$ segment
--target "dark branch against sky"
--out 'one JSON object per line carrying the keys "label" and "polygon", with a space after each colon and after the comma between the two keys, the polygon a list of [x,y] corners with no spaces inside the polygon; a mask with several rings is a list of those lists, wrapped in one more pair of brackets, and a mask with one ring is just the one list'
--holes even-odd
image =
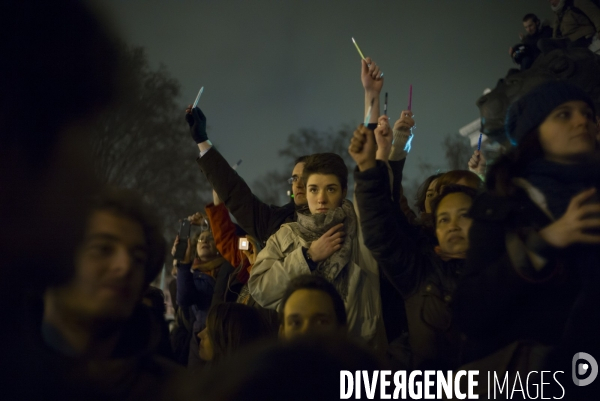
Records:
{"label": "dark branch against sky", "polygon": [[[394,122],[407,105],[409,84],[413,85],[413,109],[417,125],[413,147],[406,165],[406,176],[416,176],[419,159],[438,165],[445,158],[441,146],[444,136],[479,117],[475,102],[485,88],[492,88],[513,64],[508,55],[508,48],[519,41],[518,33],[523,31],[521,18],[531,11],[543,19],[552,19],[552,13],[547,0],[372,0],[368,1],[340,0],[203,0],[105,0],[100,3],[114,23],[118,34],[129,43],[145,47],[151,64],[155,67],[162,63],[181,84],[182,125],[184,105],[191,104],[202,84],[205,89],[199,104],[208,118],[209,137],[219,144],[220,151],[232,162],[244,159],[238,171],[249,183],[270,169],[283,165],[276,152],[285,145],[287,136],[301,128],[336,129],[346,122],[356,126],[363,118],[363,92],[360,82],[360,58],[351,41],[354,36],[365,55],[373,58],[385,73],[384,91],[389,92],[389,114]],[[190,137],[189,147],[195,146]]]}

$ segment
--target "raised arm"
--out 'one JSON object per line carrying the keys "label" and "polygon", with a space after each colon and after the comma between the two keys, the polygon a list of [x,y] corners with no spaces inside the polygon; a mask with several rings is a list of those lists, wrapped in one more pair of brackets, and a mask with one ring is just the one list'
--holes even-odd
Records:
{"label": "raised arm", "polygon": [[235,268],[248,259],[238,250],[238,239],[235,226],[230,217],[229,212],[224,203],[221,203],[214,190],[213,192],[213,203],[206,206],[205,211],[211,227],[216,246],[221,255]]}
{"label": "raised arm", "polygon": [[[406,158],[410,150],[412,138],[413,137],[412,130],[415,124],[411,110],[403,110],[399,119],[394,123],[393,132],[393,140],[389,155],[388,160],[393,176],[392,186],[393,190],[393,198],[395,203],[400,205],[400,208],[411,224],[415,224],[417,217],[408,204],[408,201],[404,195],[402,184],[403,169],[406,161]],[[377,129],[375,133],[377,138]]]}
{"label": "raised arm", "polygon": [[190,105],[186,111],[186,120],[189,124],[192,137],[196,142],[200,151],[200,156],[197,160],[198,164],[213,188],[240,225],[244,230],[262,242],[266,240],[270,234],[269,230],[275,211],[278,207],[268,205],[256,197],[245,182],[229,164],[221,154],[213,147],[206,134],[206,118],[198,107],[192,110]]}
{"label": "raised arm", "polygon": [[375,160],[374,140],[373,133],[364,127],[360,127],[355,133],[349,151],[358,166],[354,174],[356,186],[355,194],[359,210],[361,226],[364,234],[365,244],[373,254],[380,267],[399,291],[406,296],[416,287],[428,267],[414,236],[409,234],[413,231],[405,217],[390,197],[390,187],[387,167],[383,162]]}
{"label": "raised arm", "polygon": [[[368,123],[375,125],[377,124],[380,113],[380,95],[383,85],[383,75],[378,65],[369,57],[361,61],[361,80],[365,93],[365,97],[364,102],[365,106],[364,113],[366,117],[369,107],[371,107],[371,113]],[[372,107],[370,102],[373,102]]]}

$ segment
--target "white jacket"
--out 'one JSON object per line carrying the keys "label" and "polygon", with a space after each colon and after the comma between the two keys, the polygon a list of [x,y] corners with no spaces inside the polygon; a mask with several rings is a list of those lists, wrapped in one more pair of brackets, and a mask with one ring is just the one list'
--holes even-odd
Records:
{"label": "white jacket", "polygon": [[[349,334],[355,338],[361,338],[377,349],[384,351],[387,345],[382,317],[382,311],[379,284],[379,272],[377,264],[370,252],[364,245],[362,230],[357,223],[357,235],[354,240],[351,262],[344,268],[349,270],[349,278],[348,295],[345,304],[347,313]],[[259,253],[251,271],[248,286],[253,299],[263,307],[278,310],[283,294],[291,279],[301,275],[312,274],[302,252],[302,246],[307,248],[311,245],[305,241],[293,232],[288,223],[281,226],[279,230],[269,238],[264,249]]]}

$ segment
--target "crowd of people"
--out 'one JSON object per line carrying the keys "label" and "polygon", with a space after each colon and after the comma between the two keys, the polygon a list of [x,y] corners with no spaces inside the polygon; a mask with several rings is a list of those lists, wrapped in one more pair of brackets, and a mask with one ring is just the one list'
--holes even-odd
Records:
{"label": "crowd of people", "polygon": [[[297,159],[289,178],[293,199],[283,207],[262,202],[211,142],[207,132],[207,118],[200,108],[189,106],[182,115],[198,148],[198,170],[213,186],[213,202],[186,219],[195,229],[191,236],[174,238],[171,297],[175,311],[174,327],[167,326],[163,293],[150,285],[167,261],[168,245],[156,216],[139,195],[131,191],[97,186],[82,153],[81,134],[118,92],[118,65],[112,62],[116,51],[109,31],[78,1],[10,1],[11,14],[0,12],[0,29],[20,36],[18,50],[2,41],[7,58],[0,112],[0,214],[2,221],[1,311],[5,322],[1,343],[5,394],[11,399],[187,399],[338,399],[340,370],[439,370],[478,369],[510,373],[570,370],[573,355],[582,351],[600,357],[600,291],[600,153],[600,112],[583,89],[558,80],[541,84],[511,105],[506,117],[506,135],[514,146],[489,165],[478,149],[462,169],[431,175],[419,187],[413,211],[401,185],[415,123],[412,110],[403,110],[393,125],[379,105],[384,81],[379,65],[369,57],[361,61],[360,77],[364,91],[365,124],[359,125],[348,142],[348,152],[357,165],[350,166],[336,153],[308,154]],[[563,17],[553,31],[568,38],[567,14],[589,1],[552,0],[552,7]],[[568,374],[561,388],[572,399],[592,399],[597,386],[574,388]],[[31,116],[28,94],[42,91],[58,98]],[[530,36],[542,35],[536,16],[523,19]],[[42,59],[47,76],[29,75]],[[67,35],[61,25],[77,26],[80,36]],[[349,172],[354,176],[354,196],[348,200]],[[39,30],[47,32],[44,48],[37,45]]]}
{"label": "crowd of people", "polygon": [[522,20],[526,34],[519,34],[521,42],[509,48],[509,54],[522,70],[529,69],[540,54],[545,54],[555,49],[576,48],[588,48],[594,40],[600,41],[600,2],[593,0],[549,0],[550,6],[555,16],[554,21],[550,23],[541,20],[533,13],[526,14]]}

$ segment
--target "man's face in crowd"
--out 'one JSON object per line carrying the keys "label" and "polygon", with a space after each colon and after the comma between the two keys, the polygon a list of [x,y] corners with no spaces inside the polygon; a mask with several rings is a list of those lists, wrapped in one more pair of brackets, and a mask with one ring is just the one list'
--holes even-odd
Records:
{"label": "man's face in crowd", "polygon": [[340,326],[336,318],[333,302],[328,294],[320,290],[308,289],[299,289],[292,294],[288,299],[284,307],[284,316],[283,321],[280,327],[280,337],[287,339],[291,339],[299,336],[310,335],[320,335],[341,334],[345,331],[345,327]]}
{"label": "man's face in crowd", "polygon": [[444,197],[438,205],[436,219],[436,235],[442,251],[452,254],[462,253],[467,251],[469,247],[469,242],[468,235],[472,220],[467,214],[472,204],[472,199],[468,195],[459,192],[450,194]]}
{"label": "man's face in crowd", "polygon": [[49,290],[59,308],[85,320],[123,321],[130,317],[142,294],[146,264],[148,259],[144,232],[140,224],[126,217],[119,216],[108,211],[95,211],[89,220],[86,235],[76,254],[75,263],[75,276],[67,285]]}
{"label": "man's face in crowd", "polygon": [[302,176],[305,164],[302,162],[295,165],[292,174],[292,178],[295,180],[292,184],[292,192],[294,196],[294,203],[298,206],[306,205],[307,202],[306,197],[306,191],[305,184],[303,181]]}
{"label": "man's face in crowd", "polygon": [[560,0],[549,0],[549,2],[552,7],[557,7],[560,2]]}
{"label": "man's face in crowd", "polygon": [[532,18],[528,20],[523,22],[523,25],[528,35],[535,35],[537,32],[537,25]]}
{"label": "man's face in crowd", "polygon": [[539,127],[539,136],[541,145],[546,159],[560,163],[569,163],[575,161],[583,155],[593,153],[596,147],[597,126],[596,119],[591,109],[585,102],[579,101],[570,101],[561,105],[552,111]]}
{"label": "man's face in crowd", "polygon": [[342,188],[339,178],[333,174],[311,174],[308,178],[306,187],[308,192],[307,199],[311,214],[326,213],[330,210],[340,207],[346,195],[346,190]]}

